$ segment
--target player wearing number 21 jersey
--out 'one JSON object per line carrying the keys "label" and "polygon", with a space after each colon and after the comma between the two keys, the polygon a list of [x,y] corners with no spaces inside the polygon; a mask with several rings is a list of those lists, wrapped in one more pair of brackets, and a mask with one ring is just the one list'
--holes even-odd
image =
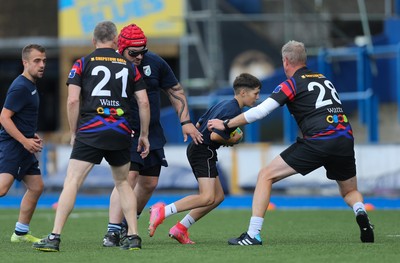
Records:
{"label": "player wearing number 21 jersey", "polygon": [[130,62],[111,48],[96,49],[96,50],[87,56],[77,60],[74,64],[68,78],[67,84],[74,84],[82,87],[81,96],[81,114],[79,119],[78,128],[75,139],[91,146],[102,149],[117,150],[125,148],[131,143],[132,121],[130,111],[130,101],[135,91],[146,89],[146,86],[137,68]]}
{"label": "player wearing number 21 jersey", "polygon": [[149,104],[144,82],[134,65],[117,53],[118,33],[116,25],[111,21],[103,21],[98,23],[93,31],[92,43],[96,50],[75,62],[70,72],[67,82],[68,87],[67,110],[72,149],[62,190],[59,199],[52,232],[48,236],[33,244],[33,248],[40,251],[53,252],[58,252],[63,228],[74,206],[78,191],[88,174],[96,164],[100,164],[104,158],[108,163],[111,169],[112,177],[119,194],[123,213],[128,223],[127,238],[121,248],[125,250],[136,250],[141,249],[141,239],[138,234],[136,215],[136,200],[135,195],[128,181],[128,176],[130,161],[130,150],[132,138],[132,125],[130,109],[131,99],[136,99],[139,105],[141,130],[139,136],[139,141],[141,156],[146,157],[149,151],[148,130],[150,115]]}

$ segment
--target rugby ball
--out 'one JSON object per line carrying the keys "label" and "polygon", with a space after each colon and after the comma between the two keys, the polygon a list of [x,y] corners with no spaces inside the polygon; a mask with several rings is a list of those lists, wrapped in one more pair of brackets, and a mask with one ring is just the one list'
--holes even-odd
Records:
{"label": "rugby ball", "polygon": [[241,129],[239,128],[241,127],[237,127],[235,130],[230,133],[230,137],[229,142],[233,144],[237,144],[241,142],[243,138],[243,134],[244,135]]}
{"label": "rugby ball", "polygon": [[225,146],[232,146],[241,142],[243,138],[243,133],[242,131],[239,127],[230,133],[230,137],[229,139],[225,139],[218,134],[219,133],[213,132],[211,133],[210,138],[213,141]]}

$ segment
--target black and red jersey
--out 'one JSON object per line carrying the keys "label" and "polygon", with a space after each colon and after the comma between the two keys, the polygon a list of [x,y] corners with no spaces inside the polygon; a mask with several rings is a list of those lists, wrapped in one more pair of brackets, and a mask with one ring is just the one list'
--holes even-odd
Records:
{"label": "black and red jersey", "polygon": [[110,48],[99,48],[87,56],[79,59],[74,63],[67,80],[67,85],[74,84],[81,87],[81,102],[76,139],[84,143],[97,148],[111,150],[117,150],[125,148],[130,145],[131,141],[132,125],[132,116],[130,112],[130,101],[135,91],[147,88],[137,68],[114,50]]}
{"label": "black and red jersey", "polygon": [[303,67],[295,72],[292,78],[288,79],[277,86],[271,95],[271,98],[277,101],[281,106],[286,104],[290,112],[295,119],[303,135],[304,139],[317,148],[325,152],[340,155],[350,155],[348,146],[353,146],[354,142],[352,129],[348,117],[344,111],[338,94],[332,82],[326,78],[323,74],[311,71],[307,67]]}

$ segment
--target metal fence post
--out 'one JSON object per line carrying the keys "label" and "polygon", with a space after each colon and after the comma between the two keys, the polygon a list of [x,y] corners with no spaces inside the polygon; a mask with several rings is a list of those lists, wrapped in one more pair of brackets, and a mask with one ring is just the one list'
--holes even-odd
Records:
{"label": "metal fence post", "polygon": [[379,135],[378,126],[379,107],[378,100],[378,96],[372,93],[365,101],[365,105],[367,110],[366,115],[367,137],[369,143],[374,143],[378,142]]}
{"label": "metal fence post", "polygon": [[397,99],[397,111],[398,123],[400,123],[400,42],[398,45],[397,43],[396,62],[396,73],[397,71],[396,77],[396,81]]}
{"label": "metal fence post", "polygon": [[[366,49],[364,48],[359,48],[357,54],[357,60],[356,62],[357,66],[356,71],[357,69],[357,92],[361,92],[365,91],[366,79],[365,75],[366,73],[366,61],[365,63],[366,57]],[[365,112],[366,108],[365,105],[366,103],[362,100],[358,100],[358,104],[359,120],[360,123],[365,124],[366,122],[366,116]]]}

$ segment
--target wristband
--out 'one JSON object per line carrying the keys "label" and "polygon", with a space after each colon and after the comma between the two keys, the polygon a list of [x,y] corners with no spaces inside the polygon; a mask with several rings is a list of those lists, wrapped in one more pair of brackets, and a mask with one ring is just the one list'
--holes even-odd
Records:
{"label": "wristband", "polygon": [[189,120],[184,121],[180,123],[181,125],[182,126],[193,122],[189,119]]}
{"label": "wristband", "polygon": [[230,119],[227,119],[223,121],[223,123],[225,130],[229,130],[228,124],[230,121]]}

